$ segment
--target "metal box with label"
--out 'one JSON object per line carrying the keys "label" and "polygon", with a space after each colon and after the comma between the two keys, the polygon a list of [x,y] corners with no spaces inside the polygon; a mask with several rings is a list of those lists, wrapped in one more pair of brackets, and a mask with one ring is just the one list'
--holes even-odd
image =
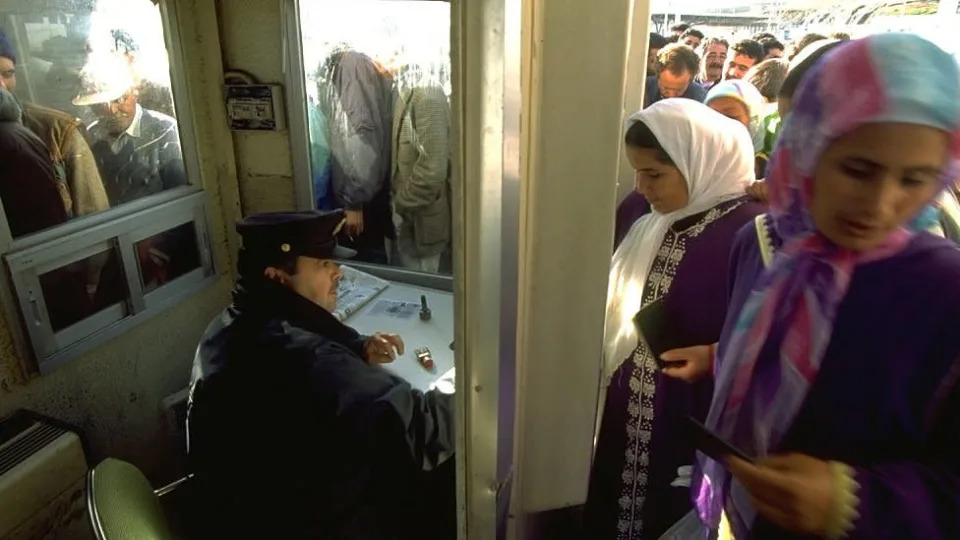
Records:
{"label": "metal box with label", "polygon": [[280,130],[286,128],[282,95],[282,86],[275,84],[251,84],[247,85],[226,85],[226,99],[227,111],[230,122],[230,128],[234,130]]}

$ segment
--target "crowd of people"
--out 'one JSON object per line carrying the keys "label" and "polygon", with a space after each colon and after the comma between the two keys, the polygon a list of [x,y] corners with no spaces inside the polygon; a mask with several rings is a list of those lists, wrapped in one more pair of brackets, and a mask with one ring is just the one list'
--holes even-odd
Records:
{"label": "crowd of people", "polygon": [[316,100],[308,104],[314,193],[318,210],[345,209],[348,221],[340,237],[341,243],[357,251],[357,260],[397,266],[416,271],[450,273],[452,225],[450,198],[450,104],[439,77],[429,75],[417,63],[407,63],[391,70],[364,53],[345,47],[330,55],[318,71]]}
{"label": "crowd of people", "polygon": [[[584,517],[584,537],[600,539],[693,538],[960,538],[960,257],[960,71],[955,58],[918,36],[894,33],[863,37],[808,35],[790,45],[767,33],[734,43],[690,27],[674,27],[671,38],[651,34],[644,108],[626,119],[624,150],[636,174],[636,190],[618,207],[604,328],[602,409]],[[334,319],[341,243],[354,248],[359,259],[433,272],[442,270],[450,241],[450,113],[446,92],[409,65],[391,72],[362,52],[346,49],[334,53],[321,65],[316,98],[308,105],[316,212],[248,216],[241,224],[240,278],[232,305],[208,327],[195,360],[189,409],[190,459],[211,511],[243,533],[383,538],[448,538],[455,527],[453,505],[453,396],[412,390],[406,382],[375,367],[403,353],[404,343],[392,334],[361,335]],[[90,108],[97,118],[92,124],[17,97],[16,49],[0,32],[0,161],[19,170],[20,180],[0,185],[6,216],[15,237],[187,184],[175,119],[140,102],[148,89],[131,69],[135,48],[90,54],[73,104]],[[117,270],[104,259],[61,276],[51,284],[67,306],[84,294],[103,305],[98,277]],[[162,236],[143,245],[141,261],[157,259],[156,277],[184,238]],[[691,417],[737,451],[707,454],[686,432]],[[248,478],[249,464],[267,455],[280,472]],[[425,530],[429,510],[442,505],[444,520]],[[269,436],[250,437],[249,425],[265,426]],[[250,481],[272,498],[249,497]],[[249,393],[265,391],[270,398],[250,401]],[[262,359],[284,360],[265,371]],[[61,312],[60,328],[75,319]]]}
{"label": "crowd of people", "polygon": [[[778,137],[782,118],[790,109],[791,100],[806,72],[825,54],[840,43],[851,40],[849,33],[837,32],[829,36],[815,33],[805,34],[789,47],[771,33],[761,33],[732,45],[723,37],[706,37],[703,32],[684,23],[671,27],[672,36],[668,38],[656,33],[650,33],[644,107],[667,98],[682,97],[699,101],[746,126],[754,143],[756,165],[754,170],[757,181],[766,177],[766,165]],[[634,193],[618,208],[616,238],[617,246],[633,222],[650,209],[641,194]],[[960,240],[956,189],[937,201],[943,211],[937,226],[943,233],[956,240]],[[765,200],[765,183],[758,182],[747,191],[761,200]]]}
{"label": "crowd of people", "polygon": [[[22,227],[14,221],[10,226],[18,231],[15,236],[59,224],[65,220],[90,214],[187,183],[176,119],[141,104],[141,91],[149,85],[136,75],[136,49],[119,45],[115,50],[90,53],[74,82],[78,89],[72,101],[75,106],[88,107],[95,121],[85,123],[69,113],[23,99],[18,92],[18,54],[10,38],[0,28],[0,91],[5,94],[9,109],[7,122],[18,126],[8,126],[7,131],[21,133],[32,140],[39,139],[43,150],[30,158],[55,171],[52,176],[34,177],[30,184],[55,184],[64,210],[58,216],[51,212],[37,218],[41,224]],[[7,207],[35,203],[22,196],[4,200]]]}
{"label": "crowd of people", "polygon": [[[70,113],[25,99],[18,82],[19,55],[11,37],[0,28],[0,161],[18,174],[18,181],[0,183],[0,197],[13,238],[36,232],[187,184],[177,120],[160,110],[173,111],[169,89],[161,90],[138,75],[138,48],[126,33],[117,30],[110,36],[111,49],[86,52],[82,69],[56,84],[73,90],[72,106],[88,109],[91,121],[85,122]],[[48,302],[49,315],[55,331],[67,326],[122,299],[125,288],[118,255],[106,252],[40,276]],[[143,288],[148,291],[191,269],[197,260],[192,231],[175,230],[141,241],[137,247]]]}
{"label": "crowd of people", "polygon": [[[960,538],[960,303],[957,195],[960,176],[960,71],[957,60],[927,40],[911,34],[891,33],[863,37],[808,35],[789,47],[768,33],[730,45],[695,28],[674,27],[671,39],[651,34],[646,105],[625,122],[625,152],[636,173],[636,190],[618,207],[616,245],[610,272],[604,338],[604,381],[599,428],[584,520],[588,538]],[[692,417],[729,446],[724,450],[709,449],[689,436]]]}

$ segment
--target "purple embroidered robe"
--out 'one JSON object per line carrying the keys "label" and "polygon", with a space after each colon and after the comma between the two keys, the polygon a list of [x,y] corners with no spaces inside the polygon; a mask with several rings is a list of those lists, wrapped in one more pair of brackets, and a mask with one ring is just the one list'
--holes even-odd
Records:
{"label": "purple embroidered robe", "polygon": [[[798,414],[775,453],[799,452],[822,459],[844,462],[854,468],[859,490],[858,516],[848,539],[937,539],[960,538],[960,310],[960,250],[949,241],[921,232],[898,256],[856,267],[847,293],[839,307],[830,342],[818,374]],[[732,251],[730,268],[732,289],[728,317],[720,344],[721,354],[752,285],[763,269],[756,228],[752,222],[739,231]],[[787,540],[798,537],[759,517],[752,528],[752,538]],[[783,333],[770,335],[760,355],[776,355]],[[777,238],[768,231],[766,240],[776,246]]]}
{"label": "purple embroidered robe", "polygon": [[[692,508],[688,485],[672,486],[680,467],[693,465],[694,452],[679,432],[683,417],[691,414],[703,420],[709,408],[713,386],[709,380],[693,386],[662,375],[645,343],[641,342],[631,357],[626,359],[614,374],[607,392],[591,477],[585,517],[585,538],[598,540],[656,538]],[[745,197],[723,203],[703,213],[688,217],[675,223],[665,237],[652,264],[644,290],[643,306],[662,297],[691,343],[713,343],[718,340],[726,312],[730,251],[737,229],[764,211],[761,205]]]}

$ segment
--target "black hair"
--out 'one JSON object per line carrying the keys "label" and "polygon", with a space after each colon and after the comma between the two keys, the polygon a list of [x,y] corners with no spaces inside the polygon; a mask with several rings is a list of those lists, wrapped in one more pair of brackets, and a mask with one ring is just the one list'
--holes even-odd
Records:
{"label": "black hair", "polygon": [[730,46],[728,41],[721,37],[709,37],[701,42],[700,47],[705,53],[707,48],[711,45],[720,44],[729,49]]}
{"label": "black hair", "polygon": [[263,277],[264,271],[267,267],[272,267],[277,268],[291,275],[296,274],[296,268],[298,256],[294,255],[281,253],[274,255],[270,255],[257,251],[252,251],[242,248],[238,251],[238,272],[240,277],[246,279],[255,279]]}
{"label": "black hair", "polygon": [[318,75],[322,78],[329,81],[334,79],[339,68],[340,63],[346,53],[351,51],[350,45],[341,43],[335,46],[327,58],[322,61],[318,70]]}
{"label": "black hair", "polygon": [[810,33],[803,36],[796,44],[794,49],[788,59],[793,60],[804,48],[817,41],[828,39],[827,36],[816,33]]}
{"label": "black hair", "polygon": [[785,50],[784,44],[775,38],[766,38],[768,39],[759,40],[763,48],[765,55],[769,54],[771,50],[776,49]]}
{"label": "black hair", "polygon": [[763,61],[751,68],[746,74],[745,79],[757,88],[763,97],[770,102],[776,101],[787,76],[789,68],[789,62],[784,59],[776,58],[772,58]]}
{"label": "black hair", "polygon": [[694,28],[689,28],[681,35],[679,39],[682,40],[688,36],[692,36],[696,37],[701,40],[703,40],[705,36],[702,32]]}
{"label": "black hair", "polygon": [[668,43],[667,38],[655,32],[651,32],[649,38],[649,49],[661,49],[665,47]]}
{"label": "black hair", "polygon": [[756,41],[761,42],[768,39],[772,39],[777,40],[776,36],[771,33],[767,32],[761,32],[754,35],[752,39]]}
{"label": "black hair", "polygon": [[675,43],[661,49],[657,56],[662,71],[667,70],[676,75],[679,75],[688,70],[692,77],[696,77],[699,71],[700,63],[700,57],[691,47],[681,44]]}
{"label": "black hair", "polygon": [[668,165],[674,165],[674,162],[663,148],[650,128],[642,121],[636,121],[627,131],[624,138],[625,145],[629,147],[641,149],[651,149],[656,151],[656,159],[662,163]]}
{"label": "black hair", "polygon": [[817,50],[813,52],[806,58],[798,64],[790,69],[778,94],[780,98],[792,99],[802,80],[805,75],[824,55],[842,42],[833,42],[824,45]]}
{"label": "black hair", "polygon": [[763,47],[759,42],[752,40],[743,40],[733,45],[732,50],[735,56],[736,54],[743,55],[754,59],[756,63],[762,62],[766,55]]}
{"label": "black hair", "polygon": [[689,29],[691,25],[687,23],[680,23],[670,27],[670,32],[677,33],[681,34]]}

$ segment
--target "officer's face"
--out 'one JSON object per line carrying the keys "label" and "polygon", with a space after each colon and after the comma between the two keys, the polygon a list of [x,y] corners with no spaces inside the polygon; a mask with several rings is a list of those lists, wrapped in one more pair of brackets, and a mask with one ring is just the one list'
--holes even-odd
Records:
{"label": "officer's face", "polygon": [[332,312],[336,309],[337,293],[337,286],[343,274],[338,264],[332,260],[326,259],[317,259],[312,257],[298,256],[296,266],[296,272],[292,275],[275,268],[268,268],[266,272],[268,277],[278,281],[300,295],[328,311]]}

